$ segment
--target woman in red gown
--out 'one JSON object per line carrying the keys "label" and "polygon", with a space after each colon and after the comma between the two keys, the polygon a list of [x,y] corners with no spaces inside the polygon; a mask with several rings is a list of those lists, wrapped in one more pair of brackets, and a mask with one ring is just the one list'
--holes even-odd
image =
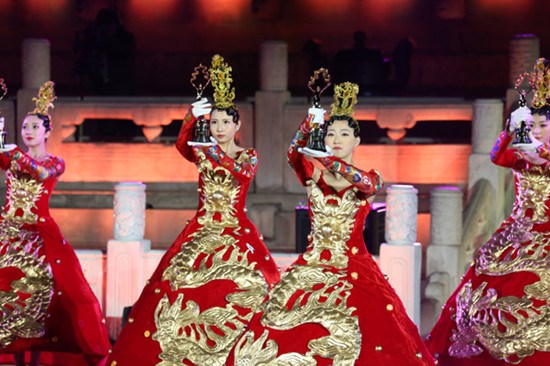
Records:
{"label": "woman in red gown", "polygon": [[[437,323],[427,338],[427,345],[441,366],[498,366],[510,365],[535,366],[550,365],[550,156],[548,150],[550,139],[550,108],[543,99],[541,108],[530,110],[522,106],[512,114],[509,126],[497,139],[491,154],[492,163],[513,169],[516,191],[516,200],[510,217],[505,220],[489,240],[476,253],[466,274],[443,308]],[[530,124],[534,145],[508,147],[513,137],[516,128],[522,120]]]}
{"label": "woman in red gown", "polygon": [[218,56],[214,56],[210,72],[215,90],[214,97],[215,105],[210,116],[210,130],[217,143],[212,146],[190,144],[196,119],[209,113],[211,109],[205,99],[195,103],[185,118],[175,146],[183,157],[197,165],[199,172],[199,202],[197,213],[166,253],[137,301],[108,361],[111,366],[187,365],[220,366],[224,364],[231,347],[248,322],[257,306],[261,304],[271,286],[279,280],[279,271],[255,227],[246,215],[245,201],[247,192],[257,168],[258,154],[254,148],[243,149],[235,144],[235,135],[241,125],[237,109],[233,104],[234,91],[231,87],[230,67]]}
{"label": "woman in red gown", "polygon": [[307,187],[312,227],[308,248],[287,270],[252,319],[247,329],[236,343],[228,359],[227,365],[251,366],[256,365],[433,365],[432,360],[419,335],[416,327],[408,317],[400,300],[366,249],[362,234],[365,220],[370,208],[369,200],[383,187],[382,178],[376,170],[363,171],[353,166],[352,156],[354,149],[359,143],[359,125],[352,115],[358,89],[357,84],[343,83],[335,87],[335,102],[332,106],[332,115],[326,124],[325,144],[333,151],[335,156],[316,158],[326,169],[319,170],[299,152],[307,143],[312,120],[317,123],[324,123],[324,110],[315,107],[309,110],[309,118],[303,121],[295,135],[288,151],[288,160],[303,185]]}
{"label": "woman in red gown", "polygon": [[7,179],[6,203],[0,218],[0,355],[14,354],[16,365],[25,365],[24,352],[31,351],[30,365],[38,365],[41,351],[49,351],[43,354],[41,364],[64,365],[102,365],[110,347],[108,336],[97,299],[85,279],[79,262],[72,248],[64,239],[57,225],[49,213],[49,199],[57,180],[64,173],[65,163],[61,158],[47,154],[46,145],[52,126],[48,108],[53,100],[53,82],[48,82],[40,90],[35,111],[26,117],[22,125],[21,136],[29,151],[25,152],[14,145],[7,145],[0,155],[0,168],[6,171]]}

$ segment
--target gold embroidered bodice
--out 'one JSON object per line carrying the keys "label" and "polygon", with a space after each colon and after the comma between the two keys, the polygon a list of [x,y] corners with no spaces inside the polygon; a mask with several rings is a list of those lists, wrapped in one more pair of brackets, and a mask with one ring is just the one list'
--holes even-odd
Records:
{"label": "gold embroidered bodice", "polygon": [[269,294],[269,300],[260,307],[263,312],[261,322],[264,327],[279,330],[288,330],[307,323],[316,323],[324,327],[330,334],[317,339],[310,340],[306,354],[294,352],[277,356],[279,345],[273,340],[268,340],[268,329],[254,341],[255,336],[253,331],[248,331],[235,346],[235,364],[241,366],[278,365],[316,365],[315,355],[332,360],[334,365],[353,365],[361,350],[361,335],[358,318],[354,314],[356,309],[347,303],[353,287],[352,280],[354,276],[348,272],[349,256],[358,251],[357,247],[350,247],[350,239],[358,221],[358,212],[362,209],[362,219],[368,210],[365,201],[360,199],[355,188],[347,190],[341,197],[337,194],[325,194],[317,184],[310,180],[308,184],[310,188],[310,206],[312,223],[311,242],[303,256],[305,263],[297,262],[284,274],[281,280]]}
{"label": "gold embroidered bodice", "polygon": [[8,292],[0,291],[0,347],[6,347],[18,338],[35,338],[43,336],[45,331],[44,327],[48,308],[53,295],[54,287],[53,277],[50,264],[46,261],[42,247],[43,241],[38,231],[30,225],[44,222],[44,217],[49,216],[48,202],[51,190],[55,184],[55,178],[42,182],[33,179],[26,175],[15,174],[7,170],[7,189],[6,202],[0,223],[0,269],[4,270],[15,269],[20,272],[22,277],[12,282]]}
{"label": "gold embroidered bodice", "polygon": [[[250,229],[241,226],[243,222],[250,222],[244,216],[244,199],[246,192],[242,191],[243,187],[230,171],[220,165],[214,168],[211,161],[203,154],[199,154],[200,190],[200,203],[197,218],[200,228],[189,235],[188,241],[183,243],[178,253],[171,259],[168,267],[164,270],[163,279],[169,281],[172,290],[178,292],[176,300],[172,303],[166,294],[158,304],[155,311],[155,322],[157,329],[152,338],[159,342],[162,351],[159,357],[162,361],[159,365],[170,365],[181,364],[181,360],[187,359],[196,365],[222,366],[234,342],[250,319],[255,309],[260,305],[268,291],[268,286],[261,271],[256,268],[256,263],[249,260],[250,247],[238,243],[242,231]],[[213,281],[233,281],[238,289],[225,295],[226,305],[202,309],[197,301],[186,298],[185,288],[199,288]]]}
{"label": "gold embroidered bodice", "polygon": [[36,224],[42,218],[50,216],[49,211],[49,198],[57,180],[52,179],[42,182],[36,180],[25,174],[15,174],[8,170],[7,173],[7,187],[6,202],[2,216],[4,219],[17,224]]}

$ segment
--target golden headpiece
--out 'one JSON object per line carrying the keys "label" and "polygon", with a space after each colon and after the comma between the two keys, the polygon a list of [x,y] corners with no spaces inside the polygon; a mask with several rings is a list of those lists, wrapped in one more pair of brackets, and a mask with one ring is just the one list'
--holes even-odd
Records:
{"label": "golden headpiece", "polygon": [[[0,101],[4,98],[7,93],[8,90],[4,80],[3,78],[0,78],[0,91],[1,89]],[[0,111],[0,117],[1,115],[1,109]]]}
{"label": "golden headpiece", "polygon": [[237,109],[233,102],[235,95],[235,89],[230,86],[233,81],[231,75],[232,69],[224,60],[222,56],[218,55],[213,55],[210,71],[210,76],[214,90],[214,104],[217,109],[224,109],[230,107]]}
{"label": "golden headpiece", "polygon": [[549,104],[550,100],[550,65],[548,61],[543,58],[539,58],[536,62],[533,71],[529,75],[529,83],[533,89],[534,93],[533,98],[531,104],[533,108],[541,108],[544,106]]}
{"label": "golden headpiece", "polygon": [[354,112],[354,107],[357,102],[357,96],[359,91],[359,87],[357,84],[349,82],[345,82],[340,84],[335,85],[334,90],[334,102],[331,106],[331,116],[348,116],[352,117]]}
{"label": "golden headpiece", "polygon": [[37,114],[47,116],[49,108],[54,108],[53,102],[56,98],[54,88],[55,84],[51,81],[48,81],[40,87],[37,97],[33,98],[32,100],[36,105],[35,109],[28,114]]}

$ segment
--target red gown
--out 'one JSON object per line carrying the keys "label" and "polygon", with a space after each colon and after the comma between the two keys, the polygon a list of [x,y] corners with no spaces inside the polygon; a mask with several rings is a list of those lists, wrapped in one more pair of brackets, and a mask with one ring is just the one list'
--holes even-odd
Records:
{"label": "red gown", "polygon": [[364,222],[370,208],[367,198],[383,188],[380,174],[374,170],[364,172],[336,158],[318,159],[329,170],[340,173],[352,185],[337,192],[324,182],[322,173],[316,182],[313,177],[314,167],[296,148],[305,146],[310,126],[306,120],[300,127],[293,140],[288,155],[289,161],[302,183],[308,187],[310,214],[312,229],[307,249],[283,274],[280,282],[270,292],[268,298],[255,314],[246,330],[236,343],[228,359],[227,365],[251,366],[256,365],[376,365],[390,366],[433,365],[433,361],[420,336],[416,327],[408,317],[402,303],[366,249],[362,235]]}
{"label": "red gown", "polygon": [[514,149],[507,149],[512,138],[504,131],[497,140],[490,157],[495,164],[513,169],[516,188],[516,199],[511,216],[503,222],[487,243],[482,246],[473,258],[472,263],[458,287],[448,300],[434,328],[427,339],[427,346],[442,366],[489,366],[519,364],[523,366],[535,366],[550,365],[550,211],[550,163],[535,165],[524,159],[521,153]]}
{"label": "red gown", "polygon": [[42,364],[65,365],[102,364],[110,348],[109,340],[98,301],[85,279],[79,262],[72,248],[64,239],[57,225],[49,213],[48,202],[58,177],[63,173],[65,165],[62,159],[50,156],[42,162],[35,161],[17,147],[11,151],[0,154],[0,167],[7,172],[7,201],[0,218],[0,352],[0,362],[11,360],[12,356],[7,354],[29,351],[50,351],[41,355]]}
{"label": "red gown", "polygon": [[114,347],[107,364],[120,366],[179,365],[199,365],[210,366],[223,365],[233,343],[247,324],[257,306],[262,302],[272,284],[279,280],[279,271],[255,227],[246,215],[245,200],[248,188],[255,174],[258,159],[255,149],[247,149],[241,152],[235,160],[228,157],[218,146],[208,147],[190,147],[187,143],[191,138],[194,122],[193,116],[187,115],[175,146],[186,159],[195,163],[199,171],[199,188],[200,198],[196,216],[191,220],[164,256],[132,310],[130,317]]}

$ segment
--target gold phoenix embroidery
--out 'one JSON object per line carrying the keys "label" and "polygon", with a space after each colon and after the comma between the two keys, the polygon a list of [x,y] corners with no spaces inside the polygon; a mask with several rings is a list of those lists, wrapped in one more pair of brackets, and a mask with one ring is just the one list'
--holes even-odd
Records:
{"label": "gold phoenix embroidery", "polygon": [[487,288],[488,282],[483,282],[478,288],[473,288],[471,281],[465,284],[456,298],[456,320],[457,328],[452,337],[449,353],[456,357],[469,357],[480,354],[483,350],[482,345],[495,358],[516,365],[536,351],[550,352],[550,278],[549,263],[550,233],[533,231],[534,224],[548,223],[546,202],[550,199],[550,178],[541,167],[535,167],[528,171],[514,172],[518,181],[517,187],[518,192],[512,216],[515,220],[502,228],[479,250],[475,262],[476,275],[500,276],[518,272],[529,272],[535,274],[539,280],[525,286],[523,297],[500,296],[494,288]]}
{"label": "gold phoenix embroidery", "polygon": [[[155,322],[157,330],[153,335],[153,339],[159,342],[162,352],[158,357],[163,361],[157,365],[165,366],[180,364],[186,359],[198,365],[223,366],[233,344],[267,294],[268,286],[260,270],[255,269],[256,263],[248,260],[249,250],[240,251],[236,237],[240,229],[235,208],[239,196],[240,186],[227,169],[220,167],[213,169],[211,163],[199,152],[199,171],[202,175],[203,183],[201,198],[203,205],[201,212],[205,213],[197,221],[203,226],[191,236],[191,240],[183,245],[163,273],[163,280],[168,280],[173,290],[186,287],[196,288],[215,280],[232,280],[239,289],[226,296],[227,306],[203,310],[195,301],[184,299],[184,294],[180,293],[172,305],[165,294],[155,309]],[[219,221],[213,218],[217,213],[220,217]],[[240,313],[238,309],[251,309]]]}
{"label": "gold phoenix embroidery", "polygon": [[[279,330],[288,330],[305,323],[314,323],[322,325],[331,334],[320,338],[311,340],[308,344],[309,351],[304,355],[294,352],[277,356],[278,344],[272,340],[268,340],[268,332],[267,328],[257,340],[253,331],[247,331],[235,346],[235,364],[239,366],[271,366],[316,365],[315,355],[332,360],[335,366],[352,366],[358,357],[361,347],[361,336],[358,320],[353,314],[356,309],[346,304],[353,286],[347,279],[347,267],[346,244],[349,238],[360,203],[354,190],[347,191],[342,199],[335,195],[325,197],[318,186],[310,182],[312,188],[310,196],[313,221],[312,226],[312,245],[309,252],[303,258],[308,261],[308,265],[294,265],[283,277],[280,283],[275,286],[269,296],[269,300],[259,308],[264,312],[260,322],[266,327]],[[321,259],[321,253],[326,250],[330,251],[330,260]]]}
{"label": "gold phoenix embroidery", "polygon": [[[50,265],[46,262],[44,256],[39,256],[39,250],[42,245],[42,240],[37,233],[15,227],[7,221],[1,221],[0,226],[0,268],[5,269],[11,267],[19,269],[23,275],[20,279],[13,281],[8,292],[0,291],[0,346],[5,347],[12,343],[16,338],[36,338],[45,335],[44,323],[47,317],[47,309],[53,295],[53,278]],[[25,298],[20,298],[21,293],[29,295]]]}

